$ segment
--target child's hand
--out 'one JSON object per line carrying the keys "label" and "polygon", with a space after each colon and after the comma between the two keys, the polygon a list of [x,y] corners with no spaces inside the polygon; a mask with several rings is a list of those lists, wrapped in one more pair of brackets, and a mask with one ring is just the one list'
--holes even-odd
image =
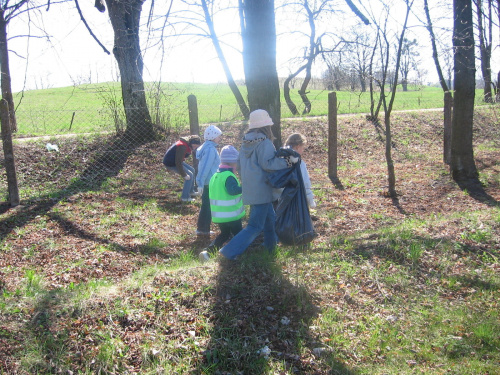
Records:
{"label": "child's hand", "polygon": [[185,180],[187,181],[191,179],[190,175],[186,174],[184,177]]}
{"label": "child's hand", "polygon": [[309,208],[316,208],[317,205],[315,201],[313,200],[315,199],[311,199],[309,202]]}

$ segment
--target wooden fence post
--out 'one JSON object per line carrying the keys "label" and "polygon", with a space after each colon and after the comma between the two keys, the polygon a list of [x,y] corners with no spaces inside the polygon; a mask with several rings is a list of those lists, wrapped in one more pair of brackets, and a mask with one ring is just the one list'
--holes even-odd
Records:
{"label": "wooden fence post", "polygon": [[453,102],[453,98],[450,91],[444,92],[444,128],[443,151],[443,162],[449,165],[451,161],[451,142],[452,124]]}
{"label": "wooden fence post", "polygon": [[17,179],[14,156],[10,124],[8,103],[4,98],[0,102],[1,133],[4,152],[5,164],[8,186],[9,200],[11,206],[16,206],[20,203]]}
{"label": "wooden fence post", "polygon": [[199,124],[198,115],[197,100],[195,95],[192,94],[188,96],[189,123],[190,121],[190,134],[193,135],[199,135]]}
{"label": "wooden fence post", "polygon": [[335,92],[330,92],[328,95],[328,174],[330,179],[333,183],[337,185],[339,181],[337,173],[337,146],[338,148],[337,139],[337,98]]}

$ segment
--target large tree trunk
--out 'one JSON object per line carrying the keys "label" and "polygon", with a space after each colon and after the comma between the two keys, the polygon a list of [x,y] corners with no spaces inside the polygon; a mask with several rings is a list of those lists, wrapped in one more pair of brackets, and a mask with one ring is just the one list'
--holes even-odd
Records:
{"label": "large tree trunk", "polygon": [[274,122],[273,132],[276,137],[275,146],[281,146],[281,130],[280,123],[281,115],[279,82],[276,65],[276,34],[274,4],[274,0],[239,0],[242,29],[243,54],[244,68],[250,110],[263,109],[267,110]]}
{"label": "large tree trunk", "polygon": [[9,111],[9,120],[11,132],[17,132],[17,123],[15,115],[15,109],[12,92],[11,85],[11,79],[10,72],[8,51],[7,34],[7,23],[8,23],[5,19],[5,14],[4,10],[0,10],[0,54],[1,76],[1,82],[2,98],[6,100],[8,105]]}
{"label": "large tree trunk", "polygon": [[461,181],[471,179],[477,179],[478,175],[474,160],[473,149],[473,121],[475,90],[475,67],[474,44],[472,9],[471,0],[454,0],[453,4],[454,8],[454,17],[453,44],[455,52],[454,59],[454,87],[455,91],[452,124],[451,155],[451,165],[450,165],[452,177],[457,181]]}
{"label": "large tree trunk", "polygon": [[139,37],[139,24],[143,1],[141,0],[106,0],[110,19],[114,32],[114,42],[113,53],[117,61],[120,73],[122,90],[123,101],[127,122],[127,127],[125,135],[130,142],[138,144],[149,141],[154,140],[154,134],[153,127],[149,111],[147,107],[143,78],[143,62],[140,48]]}

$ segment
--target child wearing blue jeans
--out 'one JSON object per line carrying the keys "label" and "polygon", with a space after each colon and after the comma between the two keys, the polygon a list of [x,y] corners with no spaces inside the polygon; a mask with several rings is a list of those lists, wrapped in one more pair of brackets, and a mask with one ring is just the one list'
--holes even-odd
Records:
{"label": "child wearing blue jeans", "polygon": [[249,120],[249,130],[244,136],[239,155],[239,162],[242,187],[243,204],[250,205],[250,213],[247,225],[223,247],[219,251],[225,258],[234,259],[245,251],[252,242],[263,232],[264,236],[263,246],[269,251],[273,251],[277,243],[277,236],[275,230],[276,217],[272,203],[273,197],[272,188],[267,182],[267,176],[269,172],[291,167],[294,163],[298,162],[299,158],[292,156],[285,158],[275,157],[275,148],[272,142],[274,137],[271,128],[273,121],[265,110],[259,109],[250,113]]}
{"label": "child wearing blue jeans", "polygon": [[236,170],[239,152],[233,146],[227,145],[222,148],[220,155],[221,163],[217,172],[212,176],[209,186],[209,193],[212,221],[219,225],[220,233],[210,245],[198,255],[201,261],[205,261],[209,259],[209,251],[218,250],[232,236],[234,236],[242,230],[242,218],[245,214],[242,198],[242,187],[235,174]]}

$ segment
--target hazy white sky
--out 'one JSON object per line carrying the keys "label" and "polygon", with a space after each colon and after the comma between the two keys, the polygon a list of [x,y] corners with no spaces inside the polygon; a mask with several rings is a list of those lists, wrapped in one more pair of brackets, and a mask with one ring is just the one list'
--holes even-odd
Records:
{"label": "hazy white sky", "polygon": [[[41,10],[39,14],[31,14],[33,22],[44,29],[51,38],[30,38],[28,43],[28,38],[14,38],[9,41],[11,74],[13,90],[31,89],[67,86],[82,83],[92,83],[118,80],[118,74],[113,54],[107,55],[88,33],[76,10],[73,1],[63,5],[52,5],[49,11]],[[170,38],[164,39],[164,52],[152,46],[155,40],[144,34],[141,39],[144,49],[145,62],[144,77],[145,81],[161,80],[165,82],[193,82],[206,83],[226,81],[222,68],[209,39],[189,38],[178,39]],[[236,49],[241,49],[241,43],[238,36],[239,20],[237,11],[225,11],[223,17],[215,20],[216,30],[225,42],[224,49],[229,62],[235,79],[243,79],[243,66],[241,56]],[[107,12],[101,14],[93,6],[93,1],[79,1],[80,6],[93,31],[108,50],[112,52],[113,42],[113,33]],[[302,43],[300,34],[281,33],[278,37],[278,66],[280,77],[289,74],[288,59],[295,54],[300,54],[300,50],[307,42]],[[8,30],[9,37],[28,34],[26,19],[20,17],[12,20]],[[288,20],[276,20],[278,32],[296,27],[299,23],[298,19],[289,18]],[[422,49],[421,56],[428,66],[429,74],[428,80],[436,80],[429,50]],[[348,11],[345,16],[338,14],[336,27],[343,27],[342,23],[360,22]],[[421,44],[427,44],[429,37],[422,28],[415,32]],[[143,17],[148,14],[150,2],[146,1],[143,7]],[[32,35],[43,35],[32,26],[30,31]]]}

